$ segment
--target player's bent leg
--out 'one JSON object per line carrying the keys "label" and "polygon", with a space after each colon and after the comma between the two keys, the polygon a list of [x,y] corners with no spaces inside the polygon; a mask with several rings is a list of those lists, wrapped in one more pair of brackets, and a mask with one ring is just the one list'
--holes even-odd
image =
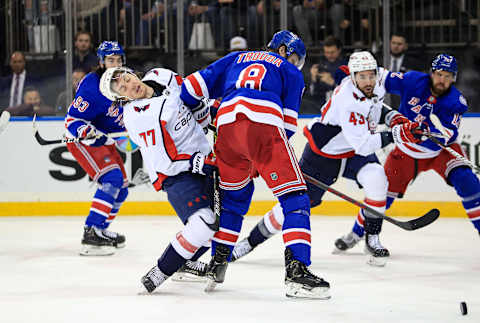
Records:
{"label": "player's bent leg", "polygon": [[207,284],[205,288],[205,292],[210,292],[219,284],[224,282],[226,270],[228,265],[228,261],[231,261],[232,253],[234,247],[237,241],[243,221],[243,217],[247,212],[249,208],[254,189],[253,181],[250,180],[247,185],[240,189],[236,190],[225,190],[221,185],[221,196],[222,206],[220,214],[220,225],[219,229],[214,235],[212,242],[212,257],[207,270]]}
{"label": "player's bent leg", "polygon": [[[388,183],[383,167],[379,164],[375,163],[368,163],[358,171],[357,179],[364,189],[365,195],[364,203],[371,208],[384,214],[386,205],[386,198]],[[390,254],[388,250],[380,243],[379,236],[383,223],[383,219],[377,217],[365,210],[361,210],[365,216],[365,223],[364,221],[366,235],[365,240],[365,249],[367,256],[367,263],[374,266],[385,266],[387,260]]]}
{"label": "player's bent leg", "polygon": [[235,246],[232,253],[232,258],[231,262],[235,261],[251,252],[255,248],[260,244],[264,242],[271,237],[277,233],[281,231],[284,219],[283,211],[280,204],[276,204],[271,210],[267,212],[257,224],[250,232],[248,237],[238,242]]}
{"label": "player's bent leg", "polygon": [[478,178],[469,167],[457,167],[450,171],[448,178],[448,180],[454,187],[457,193],[462,198],[462,204],[470,220],[479,233],[480,235],[480,182]]}
{"label": "player's bent leg", "polygon": [[278,197],[284,213],[285,217],[282,229],[283,238],[285,245],[285,284],[287,297],[304,298],[329,299],[330,295],[329,291],[330,287],[329,283],[321,278],[313,274],[308,268],[311,263],[310,255],[311,251],[310,212],[310,200],[308,195],[303,191],[298,191],[283,195]]}
{"label": "player's bent leg", "polygon": [[[151,293],[166,280],[175,273],[189,260],[196,254],[197,250],[213,237],[214,232],[211,227],[215,222],[215,216],[210,208],[203,208],[198,210],[188,218],[188,220],[182,231],[178,232],[176,236],[171,242],[161,257],[157,260],[157,265],[152,268],[146,275],[142,277],[141,281],[147,291]],[[200,274],[205,275],[205,267],[203,270],[199,270]]]}
{"label": "player's bent leg", "polygon": [[[123,181],[122,172],[118,169],[113,169],[100,177],[98,181],[100,185],[95,194],[92,203],[89,214],[85,222],[84,233],[82,241],[82,248],[79,254],[86,256],[97,256],[112,255],[117,242],[113,237],[107,235],[104,231],[108,224],[106,222],[113,207],[114,202],[118,197]],[[121,240],[125,241],[124,235]]]}

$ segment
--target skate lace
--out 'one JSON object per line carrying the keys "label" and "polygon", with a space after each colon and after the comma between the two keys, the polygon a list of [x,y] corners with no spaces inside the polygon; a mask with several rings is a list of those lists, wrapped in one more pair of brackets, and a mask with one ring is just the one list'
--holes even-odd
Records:
{"label": "skate lace", "polygon": [[234,256],[237,258],[238,258],[244,255],[250,251],[251,249],[251,247],[247,240],[246,239],[241,241],[235,246],[235,247],[233,251]]}
{"label": "skate lace", "polygon": [[186,263],[186,266],[194,270],[204,272],[202,271],[206,271],[206,268],[207,264],[200,261],[192,261],[188,260]]}
{"label": "skate lace", "polygon": [[164,280],[164,276],[161,272],[157,266],[156,266],[151,269],[151,270],[147,275],[154,283],[157,287],[160,283],[160,282]]}
{"label": "skate lace", "polygon": [[110,231],[106,229],[105,228],[102,232],[104,236],[105,236],[112,239],[116,239],[117,237],[117,233],[115,232]]}
{"label": "skate lace", "polygon": [[384,248],[380,242],[379,237],[378,235],[369,235],[368,239],[368,243],[372,248],[377,249],[384,249]]}

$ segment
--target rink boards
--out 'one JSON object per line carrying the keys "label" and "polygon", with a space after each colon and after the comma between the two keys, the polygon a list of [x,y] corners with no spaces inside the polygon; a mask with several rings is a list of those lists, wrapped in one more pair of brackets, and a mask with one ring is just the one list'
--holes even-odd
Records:
{"label": "rink boards", "polygon": [[[13,118],[8,127],[0,136],[4,151],[0,160],[0,216],[23,215],[77,215],[87,213],[95,187],[88,177],[76,163],[64,144],[40,146],[33,137],[32,123],[30,118]],[[465,213],[453,188],[446,185],[436,173],[431,171],[422,174],[411,184],[404,199],[396,201],[389,215],[417,216],[430,208],[437,207],[442,211],[442,216],[457,217],[464,217]],[[155,192],[151,186],[144,185],[131,188],[129,197],[119,213],[132,215],[139,214],[146,215],[175,214],[168,203],[164,192]],[[462,120],[461,132],[459,140],[474,163],[480,166],[480,134],[475,130],[480,120],[480,115],[470,115]],[[261,179],[255,182],[255,192],[249,214],[262,214],[270,209],[275,203],[273,196]],[[343,215],[356,212],[355,207],[327,193],[323,204],[312,210],[312,214]],[[46,139],[54,139],[61,138],[64,128],[63,121],[56,118],[46,118],[38,122],[41,135]],[[335,188],[360,200],[364,197],[362,192],[354,182],[341,179],[335,184]],[[126,169],[130,178],[142,164],[140,152],[124,153]],[[312,118],[301,118],[299,122],[299,131],[291,140],[298,157],[301,153],[307,140],[301,134],[301,130]]]}

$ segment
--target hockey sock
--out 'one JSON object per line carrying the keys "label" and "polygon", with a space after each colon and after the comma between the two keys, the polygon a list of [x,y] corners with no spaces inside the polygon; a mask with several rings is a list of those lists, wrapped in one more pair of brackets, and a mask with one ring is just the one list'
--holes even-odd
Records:
{"label": "hockey sock", "polygon": [[282,229],[284,245],[292,251],[294,259],[298,260],[308,266],[311,264],[311,247],[310,214],[310,202],[307,194],[298,192],[279,196],[279,200],[283,210],[285,218]]}
{"label": "hockey sock", "polygon": [[227,259],[230,263],[233,249],[238,239],[239,233],[241,229],[243,221],[243,216],[238,215],[234,213],[229,210],[222,209],[220,219],[220,226],[218,231],[214,235],[212,242],[212,256],[213,256],[218,245],[219,244],[225,245],[231,251]]}
{"label": "hockey sock", "polygon": [[177,272],[180,267],[185,263],[187,259],[183,258],[180,254],[179,255],[170,243],[169,245],[160,258],[158,259],[157,264],[159,268],[164,274],[169,276],[173,275],[173,273]]}
{"label": "hockey sock", "polygon": [[352,231],[358,235],[359,237],[363,237],[365,231],[364,228],[364,223],[365,219],[362,208],[360,209],[358,213],[357,217],[353,226]]}
{"label": "hockey sock", "polygon": [[244,187],[237,190],[227,190],[221,189],[222,203],[222,207],[220,213],[220,217],[219,230],[214,235],[212,242],[212,256],[214,255],[218,244],[225,245],[229,250],[229,255],[227,260],[231,261],[232,252],[238,238],[243,222],[243,217],[248,211],[253,193],[254,188],[253,181],[251,181]]}
{"label": "hockey sock", "polygon": [[209,247],[203,246],[199,248],[190,260],[192,261],[196,261],[204,254],[208,251]]}
{"label": "hockey sock", "polygon": [[122,204],[126,199],[128,195],[128,187],[127,189],[126,187],[121,189],[115,201],[114,201],[112,209],[106,221],[106,229],[110,224],[115,218]]}
{"label": "hockey sock", "polygon": [[253,248],[262,243],[280,231],[281,231],[284,219],[283,211],[280,204],[276,204],[273,209],[266,213],[263,217],[250,233],[248,238],[248,242]]}
{"label": "hockey sock", "polygon": [[448,178],[453,185],[457,193],[462,199],[462,204],[470,220],[476,229],[480,232],[480,183],[477,177],[469,167],[458,167],[451,171]]}
{"label": "hockey sock", "polygon": [[89,214],[86,220],[86,226],[95,226],[101,229],[105,229],[108,225],[106,221],[109,216],[112,209],[113,205],[119,194],[120,189],[123,183],[123,175],[119,169],[113,169],[100,177],[98,181],[101,186],[97,190],[94,196]]}

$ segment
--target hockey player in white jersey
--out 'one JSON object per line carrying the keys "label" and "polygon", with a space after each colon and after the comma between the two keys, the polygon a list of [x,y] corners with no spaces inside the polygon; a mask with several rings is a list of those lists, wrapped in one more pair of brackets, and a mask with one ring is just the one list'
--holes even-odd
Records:
{"label": "hockey player in white jersey", "polygon": [[[377,62],[369,52],[358,52],[351,55],[348,65],[351,77],[345,78],[335,90],[333,96],[322,108],[322,116],[312,120],[304,129],[304,135],[309,139],[299,163],[302,172],[328,185],[333,185],[340,176],[353,180],[364,190],[365,196],[364,203],[374,209],[382,213],[385,211],[388,182],[383,168],[375,155],[375,151],[393,142],[416,142],[420,141],[411,132],[420,125],[411,122],[399,113],[385,108],[382,104],[385,93],[382,76],[389,71],[377,67]],[[249,237],[239,242],[233,252],[233,257],[237,259],[249,252],[260,243],[281,229],[283,221],[282,209],[277,206],[268,212],[251,232]],[[365,251],[367,255],[367,263],[376,266],[384,266],[390,252],[380,243],[379,236],[382,226],[382,219],[361,209],[360,214],[365,223],[366,238]],[[337,240],[335,252],[342,252],[354,246],[360,239],[353,231],[350,235]],[[307,178],[308,193],[312,207],[319,206],[325,191],[309,183]],[[392,127],[392,131],[376,132],[376,128],[380,122]]]}
{"label": "hockey player in white jersey", "polygon": [[102,78],[100,87],[103,94],[112,100],[124,100],[124,123],[130,137],[140,148],[143,160],[148,171],[152,184],[157,191],[162,190],[167,193],[168,199],[185,226],[173,239],[155,265],[141,280],[147,291],[151,292],[180,269],[199,275],[205,273],[205,264],[196,261],[209,247],[210,240],[217,229],[218,224],[211,208],[212,185],[210,179],[215,167],[210,145],[202,128],[207,126],[211,119],[208,106],[204,106],[200,109],[193,112],[184,106],[179,97],[182,78],[172,71],[158,68],[150,70],[141,81],[131,70],[123,68],[114,68],[106,71]]}

